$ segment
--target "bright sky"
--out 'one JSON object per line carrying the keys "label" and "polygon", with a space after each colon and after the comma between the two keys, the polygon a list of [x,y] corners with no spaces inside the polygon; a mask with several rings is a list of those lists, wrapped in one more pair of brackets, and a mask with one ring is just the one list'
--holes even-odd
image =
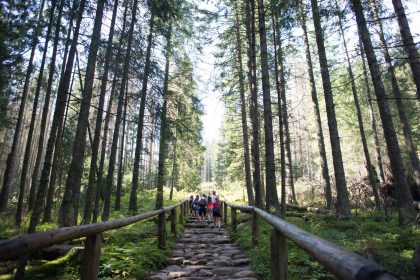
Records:
{"label": "bright sky", "polygon": [[[213,53],[217,50],[213,41],[213,45],[209,45],[203,48],[203,52],[200,57],[200,58],[196,63],[195,73],[197,76],[198,88],[199,96],[204,106],[205,114],[202,118],[204,128],[202,136],[203,138],[203,143],[210,142],[218,139],[220,135],[219,131],[221,126],[225,109],[221,93],[214,89],[212,82],[215,78],[216,73],[214,65],[215,59]],[[213,0],[208,1],[197,1],[198,6],[203,9],[214,11],[216,10],[215,4]]]}

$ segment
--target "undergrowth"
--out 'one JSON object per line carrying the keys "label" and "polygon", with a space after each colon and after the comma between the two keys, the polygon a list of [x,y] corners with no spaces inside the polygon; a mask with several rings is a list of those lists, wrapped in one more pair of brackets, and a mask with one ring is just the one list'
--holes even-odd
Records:
{"label": "undergrowth", "polygon": [[[102,245],[99,276],[99,279],[142,279],[152,271],[161,267],[171,251],[175,240],[174,236],[170,232],[170,221],[166,221],[167,242],[167,246],[166,250],[159,250],[157,244],[157,233],[156,218],[151,218],[125,227],[108,231],[103,233],[104,244]],[[34,260],[26,267],[25,279],[67,279],[65,280],[79,279],[79,269],[81,257],[73,250],[64,256],[58,259],[52,261]],[[135,213],[126,209],[111,212],[110,220],[121,218],[140,213],[144,213],[153,210],[155,206],[155,199],[156,195],[154,191],[147,191],[139,193],[138,202],[139,210]],[[0,239],[4,239],[25,234],[27,226],[29,221],[23,221],[22,227],[14,227],[12,219],[3,219],[2,222],[5,226],[0,231]],[[44,231],[57,228],[55,223],[44,223],[37,226],[37,231]],[[121,205],[128,205],[129,193],[122,197]],[[0,275],[0,280],[13,279],[13,274]],[[177,229],[179,234],[182,230],[182,226],[179,223],[177,218]],[[177,202],[166,200],[163,205],[171,205]],[[73,243],[79,243],[85,241],[83,239],[73,241]],[[179,208],[176,215],[179,216]]]}
{"label": "undergrowth", "polygon": [[[400,227],[396,217],[389,222],[379,222],[362,215],[359,220],[337,221],[323,218],[314,214],[309,214],[309,220],[293,217],[286,217],[288,221],[309,232],[377,262],[404,279],[411,279],[413,272],[412,258],[415,247],[420,239],[420,229],[416,227]],[[258,277],[263,280],[271,279],[270,268],[269,238],[272,227],[265,222],[260,222],[258,226],[259,234],[257,249],[252,248],[251,222],[248,214],[238,214],[238,221],[242,223],[236,233],[230,231],[235,241],[247,251]],[[322,279],[337,279],[320,264],[289,240],[288,249],[289,279],[305,279],[309,280]]]}

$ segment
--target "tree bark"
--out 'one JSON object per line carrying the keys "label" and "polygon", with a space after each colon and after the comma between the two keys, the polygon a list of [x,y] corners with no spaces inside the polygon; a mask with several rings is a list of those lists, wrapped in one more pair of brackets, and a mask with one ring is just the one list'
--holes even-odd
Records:
{"label": "tree bark", "polygon": [[259,0],[258,3],[259,27],[261,58],[262,84],[263,98],[264,120],[265,148],[266,196],[266,210],[271,211],[280,210],[276,183],[275,168],[274,149],[272,115],[271,103],[268,60],[265,23],[265,11],[264,0]]}
{"label": "tree bark", "polygon": [[383,168],[382,157],[381,153],[378,135],[378,131],[376,123],[376,119],[372,104],[372,100],[368,78],[367,69],[366,65],[364,52],[360,35],[359,38],[359,48],[361,53],[364,84],[369,111],[370,116],[371,120],[372,132],[374,139],[375,154],[376,160],[376,165],[379,172],[380,179],[382,183],[385,182],[385,177]]}
{"label": "tree bark", "polygon": [[159,209],[163,208],[164,204],[163,193],[163,189],[165,178],[166,171],[165,168],[165,162],[168,155],[169,126],[167,115],[167,107],[169,95],[168,87],[169,85],[170,57],[172,25],[172,23],[169,23],[168,32],[166,39],[167,43],[165,49],[165,59],[166,59],[163,89],[162,93],[163,97],[163,102],[161,114],[160,140],[159,147],[158,173],[157,180],[157,189],[156,204],[155,209]]}
{"label": "tree bark", "polygon": [[352,8],[355,14],[358,28],[364,47],[374,87],[381,118],[386,143],[392,171],[394,178],[394,187],[396,188],[396,192],[397,205],[399,213],[399,221],[401,225],[411,224],[415,222],[415,211],[412,206],[413,200],[409,188],[402,160],[397,137],[394,127],[390,110],[386,99],[386,95],[381,76],[379,71],[379,67],[373,47],[360,0],[351,0]]}
{"label": "tree bark", "polygon": [[43,23],[41,19],[43,16],[44,5],[45,1],[43,0],[38,13],[38,23],[31,39],[31,51],[26,73],[17,119],[15,129],[11,150],[7,158],[3,179],[3,183],[0,195],[0,213],[6,211],[9,199],[10,193],[12,189],[18,167],[19,155],[18,151],[20,146],[20,142],[23,124],[25,109],[30,87],[30,82],[34,66],[33,63],[38,42],[38,37],[43,29]]}
{"label": "tree bark", "polygon": [[50,10],[49,22],[45,39],[43,53],[41,60],[41,63],[37,80],[37,84],[34,96],[32,111],[27,138],[23,162],[22,167],[20,183],[18,201],[16,213],[16,224],[20,225],[22,220],[22,216],[23,200],[25,195],[28,175],[30,168],[30,162],[32,151],[32,146],[36,139],[34,136],[35,125],[42,82],[47,53],[48,51],[48,46],[50,38],[54,20],[54,15],[57,2],[56,0],[52,0]]}
{"label": "tree bark", "polygon": [[395,13],[396,13],[399,27],[405,51],[408,57],[413,77],[413,80],[416,86],[416,97],[420,100],[420,64],[418,52],[412,36],[410,28],[405,12],[403,5],[401,0],[392,0],[393,5]]}
{"label": "tree bark", "polygon": [[102,214],[102,221],[107,221],[109,217],[110,207],[110,201],[113,182],[114,172],[114,166],[116,161],[116,157],[121,119],[124,100],[125,84],[127,83],[130,64],[131,51],[133,40],[134,27],[136,22],[138,0],[134,0],[132,8],[132,11],[130,27],[128,35],[128,39],[127,50],[125,57],[123,70],[123,74],[120,87],[118,99],[118,104],[115,124],[109,162],[107,178],[106,179],[106,188],[104,196],[104,204]]}
{"label": "tree bark", "polygon": [[328,164],[327,159],[323,132],[322,127],[322,122],[320,114],[319,105],[317,94],[314,74],[309,42],[306,21],[306,14],[301,0],[299,2],[300,16],[304,37],[305,50],[306,54],[306,59],[311,90],[311,98],[312,100],[314,113],[316,118],[317,138],[318,146],[320,157],[320,161],[325,192],[326,204],[327,209],[332,209],[332,196],[331,185],[329,175]]}
{"label": "tree bark", "polygon": [[242,58],[242,42],[240,34],[240,24],[237,0],[233,0],[235,16],[235,31],[236,43],[237,61],[239,84],[240,98],[241,114],[242,130],[244,154],[244,160],[245,164],[244,168],[245,174],[245,180],[249,205],[254,205],[254,195],[252,187],[251,171],[249,149],[248,131],[246,106],[245,93],[245,89],[243,73]]}
{"label": "tree bark", "polygon": [[170,200],[172,201],[176,178],[176,150],[177,144],[176,127],[175,129],[175,135],[173,143],[173,149],[172,168],[171,185],[169,199]]}
{"label": "tree bark", "polygon": [[325,99],[328,123],[332,153],[335,178],[336,182],[337,198],[337,202],[336,209],[338,218],[348,218],[350,215],[350,206],[343,162],[340,144],[340,140],[338,130],[334,105],[333,95],[331,85],[327,58],[324,43],[324,36],[322,31],[321,22],[317,0],[311,0],[313,17],[320,65]]}
{"label": "tree bark", "polygon": [[288,112],[287,108],[286,91],[286,86],[285,73],[283,61],[283,52],[281,42],[281,34],[280,23],[278,18],[278,14],[276,12],[275,17],[275,21],[276,29],[278,32],[277,41],[276,43],[278,47],[277,50],[277,62],[279,69],[280,77],[280,95],[281,101],[280,103],[282,107],[281,114],[282,119],[283,119],[282,123],[284,126],[284,142],[287,161],[288,172],[289,174],[288,179],[288,183],[290,188],[292,201],[297,205],[297,202],[294,185],[293,166],[291,152],[291,144],[289,129]]}
{"label": "tree bark", "polygon": [[[97,166],[101,133],[104,106],[107,86],[108,84],[108,76],[112,54],[113,40],[115,29],[115,25],[118,8],[118,4],[119,0],[115,0],[114,3],[112,16],[105,55],[104,68],[101,80],[101,85],[98,104],[94,136],[91,149],[92,151],[88,183],[86,191],[86,195],[84,208],[83,221],[84,224],[90,223],[93,209],[92,209],[94,197],[98,186],[98,171]],[[109,100],[113,100],[111,96]]]}
{"label": "tree bark", "polygon": [[[411,131],[408,119],[405,112],[405,108],[399,86],[397,80],[394,67],[392,61],[385,38],[381,22],[380,21],[377,8],[376,0],[370,0],[371,7],[381,44],[381,50],[384,55],[385,60],[387,67],[388,76],[391,82],[392,90],[395,100],[399,117],[402,127],[404,138],[414,175],[415,182],[420,193],[420,163],[417,154],[416,148],[411,135]],[[397,1],[393,1],[394,3]]]}
{"label": "tree bark", "polygon": [[127,115],[128,93],[128,82],[126,85],[126,89],[124,103],[123,122],[122,129],[122,133],[120,147],[118,165],[118,171],[117,182],[116,195],[114,207],[114,210],[118,211],[121,207],[121,199],[122,183],[124,174],[123,159],[124,154],[125,136],[126,123]]}
{"label": "tree bark", "polygon": [[371,161],[368,147],[365,132],[362,115],[360,107],[358,95],[355,82],[355,78],[353,72],[351,64],[344,32],[343,27],[341,16],[341,12],[338,7],[337,0],[335,0],[335,4],[338,17],[339,29],[342,40],[347,62],[348,72],[349,77],[351,84],[351,88],[355,106],[356,110],[357,117],[360,135],[363,148],[364,155],[366,163],[366,169],[368,173],[368,177],[372,188],[375,201],[375,205],[378,210],[382,208],[379,196],[378,185]]}
{"label": "tree bark", "polygon": [[[284,82],[284,69],[279,67],[279,63],[278,50],[276,49],[280,47],[280,38],[279,34],[280,30],[278,24],[277,15],[272,14],[273,28],[273,38],[275,45],[274,55],[275,57],[274,61],[275,65],[276,86],[278,102],[279,125],[280,155],[280,162],[281,184],[281,214],[284,218],[286,214],[286,173],[285,162],[284,127],[283,120],[284,122],[283,113],[284,113],[282,105],[281,91],[285,89],[284,87],[285,85],[281,83]],[[272,13],[277,13],[275,6],[273,4],[272,9]]]}
{"label": "tree bark", "polygon": [[73,71],[73,67],[80,27],[86,2],[86,0],[80,0],[76,26],[74,31],[72,43],[70,48],[65,72],[60,81],[58,91],[54,115],[51,127],[50,134],[47,145],[43,168],[41,174],[40,183],[38,189],[33,214],[32,212],[30,224],[28,229],[28,233],[33,233],[39,220],[39,216],[43,209],[45,194],[49,181],[50,173],[52,165],[52,159],[54,151],[54,146],[57,139],[57,132],[63,121],[64,114],[71,77]]}
{"label": "tree bark", "polygon": [[150,65],[151,51],[153,39],[154,25],[154,13],[152,9],[151,13],[149,25],[149,32],[147,40],[147,46],[142,86],[141,95],[140,111],[139,112],[137,132],[136,142],[135,157],[133,166],[133,170],[132,183],[130,197],[129,206],[129,210],[137,211],[137,193],[139,178],[139,169],[141,156],[143,145],[143,137],[144,117],[146,101],[147,93],[148,80],[150,71]]}
{"label": "tree bark", "polygon": [[248,68],[248,77],[250,101],[249,107],[252,134],[251,145],[251,155],[253,167],[253,184],[255,195],[255,206],[261,208],[263,207],[261,184],[260,156],[259,145],[259,122],[258,101],[257,90],[256,67],[256,58],[255,35],[255,4],[254,0],[246,1],[246,32],[248,48],[247,50],[248,60],[247,64]]}
{"label": "tree bark", "polygon": [[72,158],[67,178],[66,186],[60,210],[59,225],[65,227],[76,225],[78,217],[81,182],[83,174],[84,156],[85,152],[87,128],[89,124],[89,117],[94,78],[98,50],[100,42],[102,21],[105,3],[105,0],[98,0],[96,10],[95,20],[92,33],[92,37],[89,48],[88,58],[83,89],[82,92],[82,100],[78,117],[75,139],[73,145]]}

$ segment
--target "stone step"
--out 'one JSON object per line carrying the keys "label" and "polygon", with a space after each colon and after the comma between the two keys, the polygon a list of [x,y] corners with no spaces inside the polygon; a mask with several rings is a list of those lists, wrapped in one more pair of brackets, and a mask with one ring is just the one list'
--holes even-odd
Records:
{"label": "stone step", "polygon": [[175,279],[180,280],[184,279],[197,280],[205,279],[222,280],[234,279],[238,280],[256,280],[255,275],[250,260],[239,247],[233,244],[229,238],[224,228],[213,228],[204,224],[197,228],[197,224],[194,220],[192,223],[187,224],[185,231],[178,241],[173,247],[172,256],[166,260],[166,267],[153,273],[148,279],[155,280],[166,280]]}

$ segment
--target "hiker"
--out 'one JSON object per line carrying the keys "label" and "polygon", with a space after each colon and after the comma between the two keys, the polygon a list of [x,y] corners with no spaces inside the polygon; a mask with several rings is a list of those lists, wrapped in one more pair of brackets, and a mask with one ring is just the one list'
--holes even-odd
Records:
{"label": "hiker", "polygon": [[216,195],[216,191],[213,190],[212,194],[208,195],[211,197],[213,204],[215,202],[217,197],[219,196]]}
{"label": "hiker", "polygon": [[214,201],[213,203],[211,196],[208,196],[207,205],[207,213],[208,221],[211,222],[213,221],[213,205]]}
{"label": "hiker", "polygon": [[218,197],[216,197],[215,202],[213,204],[213,212],[214,222],[214,226],[220,228],[221,226],[221,204]]}
{"label": "hiker", "polygon": [[193,202],[192,204],[193,212],[193,217],[195,217],[197,222],[199,221],[199,208],[200,210],[199,203],[200,199],[199,195],[196,195],[196,197]]}
{"label": "hiker", "polygon": [[193,210],[193,205],[194,197],[192,194],[189,199],[189,204],[190,214],[194,215]]}
{"label": "hiker", "polygon": [[207,199],[206,195],[204,194],[202,198],[200,199],[198,203],[199,209],[199,220],[201,224],[203,224],[205,220],[206,215]]}

